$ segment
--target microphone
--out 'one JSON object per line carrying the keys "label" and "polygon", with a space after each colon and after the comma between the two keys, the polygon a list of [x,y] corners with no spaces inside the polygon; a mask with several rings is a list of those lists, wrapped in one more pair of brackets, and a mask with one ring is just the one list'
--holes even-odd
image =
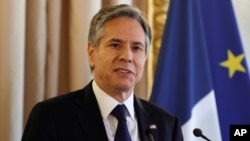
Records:
{"label": "microphone", "polygon": [[196,127],[193,131],[193,134],[197,137],[201,137],[206,140],[208,141],[212,141],[211,140],[207,138],[207,137],[203,135],[201,129],[197,128]]}
{"label": "microphone", "polygon": [[150,141],[155,141],[152,133],[152,130],[148,128],[148,129],[145,130],[145,133],[148,138],[149,136]]}

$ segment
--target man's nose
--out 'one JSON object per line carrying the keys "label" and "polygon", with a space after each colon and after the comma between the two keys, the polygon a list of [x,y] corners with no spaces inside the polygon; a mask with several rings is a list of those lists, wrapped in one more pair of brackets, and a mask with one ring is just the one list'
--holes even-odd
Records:
{"label": "man's nose", "polygon": [[126,62],[132,62],[133,53],[132,52],[130,45],[128,45],[122,49],[120,53],[120,60],[122,60]]}

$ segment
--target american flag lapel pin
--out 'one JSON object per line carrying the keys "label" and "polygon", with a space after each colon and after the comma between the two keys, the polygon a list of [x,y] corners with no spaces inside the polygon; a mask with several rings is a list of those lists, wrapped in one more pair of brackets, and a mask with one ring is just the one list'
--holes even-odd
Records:
{"label": "american flag lapel pin", "polygon": [[157,129],[157,126],[154,124],[150,124],[150,127],[148,128],[153,129]]}

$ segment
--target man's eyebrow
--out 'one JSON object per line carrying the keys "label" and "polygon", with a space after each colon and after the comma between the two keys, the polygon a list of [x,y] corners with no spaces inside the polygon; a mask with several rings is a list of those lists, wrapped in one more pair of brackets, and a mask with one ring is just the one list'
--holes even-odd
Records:
{"label": "man's eyebrow", "polygon": [[[120,43],[125,42],[121,39],[117,38],[113,38],[107,41],[110,42],[116,42]],[[131,41],[131,44],[134,45],[145,46],[142,42],[138,41]]]}
{"label": "man's eyebrow", "polygon": [[120,39],[116,38],[113,38],[108,41],[109,42],[120,42],[118,43],[124,42]]}
{"label": "man's eyebrow", "polygon": [[141,42],[137,41],[133,41],[132,44],[134,45],[138,45],[143,46],[145,45]]}

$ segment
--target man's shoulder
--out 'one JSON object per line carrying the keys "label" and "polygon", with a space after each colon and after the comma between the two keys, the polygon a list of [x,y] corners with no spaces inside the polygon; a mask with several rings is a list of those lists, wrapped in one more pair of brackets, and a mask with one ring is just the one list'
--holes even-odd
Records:
{"label": "man's shoulder", "polygon": [[49,98],[40,102],[38,102],[38,105],[46,105],[50,106],[48,105],[54,106],[56,105],[61,106],[66,105],[70,103],[72,103],[76,100],[79,99],[83,99],[89,94],[92,92],[92,88],[90,84],[89,84],[84,87],[85,88],[79,89],[65,93],[59,95],[54,97]]}
{"label": "man's shoulder", "polygon": [[143,109],[153,114],[154,115],[162,115],[160,116],[174,119],[176,118],[176,116],[167,110],[161,107],[160,106],[146,100],[142,99],[139,98],[139,103],[142,105]]}
{"label": "man's shoulder", "polygon": [[74,104],[75,99],[80,96],[83,91],[83,89],[81,89],[74,91],[70,92],[60,95],[50,98],[47,99],[39,102],[34,105],[33,110],[37,110],[41,111],[52,112],[56,111],[65,110],[70,107]]}

